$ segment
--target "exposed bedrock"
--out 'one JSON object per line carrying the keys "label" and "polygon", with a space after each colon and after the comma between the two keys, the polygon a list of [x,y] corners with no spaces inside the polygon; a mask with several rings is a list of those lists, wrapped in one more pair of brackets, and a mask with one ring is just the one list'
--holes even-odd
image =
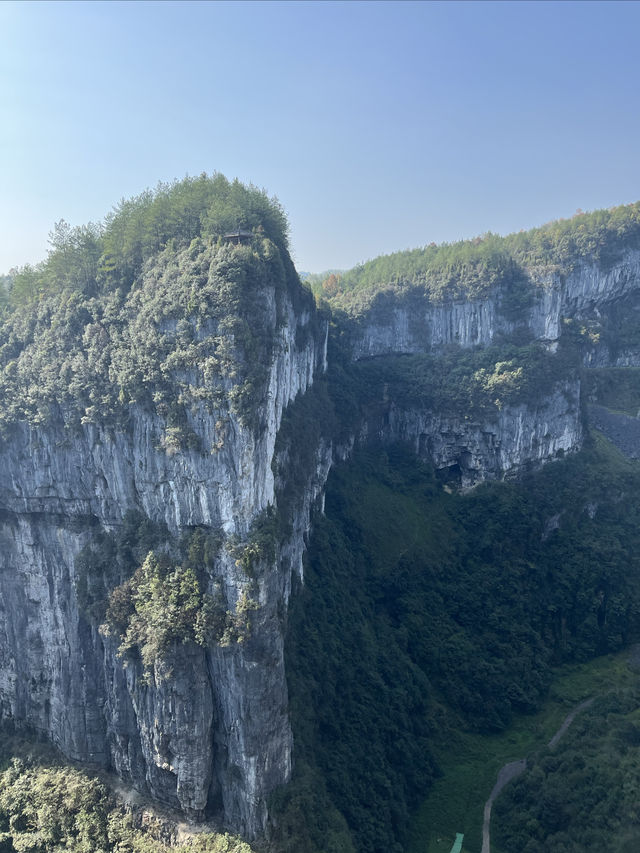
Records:
{"label": "exposed bedrock", "polygon": [[359,324],[354,337],[353,354],[356,359],[384,354],[425,352],[444,346],[457,345],[462,347],[487,346],[502,336],[511,334],[517,328],[527,328],[535,339],[553,343],[561,336],[563,319],[590,316],[597,312],[606,312],[612,303],[630,297],[638,299],[640,288],[640,251],[628,251],[620,261],[604,272],[596,263],[578,262],[567,276],[554,272],[531,270],[531,304],[514,318],[513,312],[505,310],[503,291],[496,289],[486,298],[435,303],[424,299],[420,301],[389,297],[382,307],[375,307]]}
{"label": "exposed bedrock", "polygon": [[[48,736],[72,759],[113,767],[123,779],[195,817],[214,811],[225,825],[250,837],[264,829],[267,793],[288,779],[291,768],[291,737],[283,656],[283,617],[291,586],[291,572],[299,573],[312,502],[325,476],[322,448],[318,448],[319,478],[310,471],[307,494],[275,563],[257,571],[252,597],[258,602],[251,637],[225,647],[176,644],[149,675],[135,659],[118,658],[116,641],[104,636],[80,613],[76,593],[75,558],[98,530],[115,531],[131,509],[167,525],[172,536],[195,526],[207,526],[224,540],[244,541],[254,520],[277,501],[272,463],[282,414],[289,402],[312,385],[314,374],[325,370],[326,328],[317,321],[307,299],[306,311],[286,310],[284,324],[273,315],[274,354],[258,418],[263,427],[250,430],[229,406],[225,412],[223,442],[219,430],[220,418],[202,409],[189,413],[189,424],[204,448],[167,454],[162,444],[163,420],[134,406],[127,430],[89,424],[68,429],[60,416],[41,428],[18,424],[0,448],[0,704],[1,716],[26,723]],[[220,586],[227,606],[232,611],[248,582],[229,550],[222,545],[210,581]]]}
{"label": "exposed bedrock", "polygon": [[[233,610],[248,582],[224,542],[245,540],[253,523],[287,486],[275,461],[277,436],[287,404],[306,392],[326,365],[326,328],[315,315],[310,299],[303,299],[268,319],[273,337],[273,355],[259,408],[260,429],[246,427],[228,404],[222,418],[202,407],[188,413],[189,427],[199,437],[201,449],[168,453],[161,442],[165,421],[134,405],[127,429],[88,424],[68,429],[56,415],[42,428],[19,423],[0,448],[0,715],[29,724],[51,738],[70,758],[113,768],[123,779],[195,817],[215,813],[227,827],[253,838],[265,828],[267,795],[290,777],[293,750],[283,655],[284,622],[293,572],[302,575],[302,558],[313,506],[319,501],[335,452],[328,439],[312,449],[300,492],[273,560],[259,564],[255,573],[253,629],[244,642],[206,648],[177,643],[149,675],[135,658],[120,659],[115,639],[106,637],[78,610],[75,558],[98,530],[117,531],[127,511],[135,510],[158,522],[164,522],[173,536],[199,525],[218,531],[223,543],[208,581],[219,584],[228,609]],[[439,469],[448,469],[463,488],[556,458],[579,447],[583,438],[577,379],[556,380],[537,400],[515,404],[477,419],[389,403],[366,421],[352,441],[406,441]],[[383,316],[372,316],[361,324],[354,346],[354,357],[433,350],[442,345],[485,346],[513,328],[496,299],[424,306],[417,317],[399,303]],[[523,321],[537,339],[555,343],[566,318],[606,311],[616,299],[631,299],[640,284],[640,252],[630,253],[608,273],[583,263],[564,279],[553,273],[540,285]]]}

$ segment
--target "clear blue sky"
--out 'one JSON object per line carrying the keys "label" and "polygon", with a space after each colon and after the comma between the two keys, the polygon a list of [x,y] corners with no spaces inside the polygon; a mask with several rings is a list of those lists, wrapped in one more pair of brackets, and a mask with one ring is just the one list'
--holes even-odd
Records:
{"label": "clear blue sky", "polygon": [[0,1],[0,271],[45,257],[48,232],[60,217],[75,225],[102,219],[117,201],[166,180],[215,171],[253,183],[278,196],[290,218],[293,255],[299,270],[346,268],[381,253],[493,231],[507,233],[575,213],[640,200],[640,4],[629,2],[443,2],[234,2],[34,3]]}

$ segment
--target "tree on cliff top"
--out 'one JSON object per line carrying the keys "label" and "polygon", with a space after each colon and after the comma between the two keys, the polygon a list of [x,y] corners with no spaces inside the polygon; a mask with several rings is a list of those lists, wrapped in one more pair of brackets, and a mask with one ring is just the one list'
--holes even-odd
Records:
{"label": "tree on cliff top", "polygon": [[49,236],[50,250],[46,261],[34,267],[27,265],[7,278],[9,304],[15,306],[32,300],[44,292],[71,290],[92,296],[103,290],[129,289],[141,272],[145,262],[172,242],[177,249],[187,246],[197,237],[216,239],[237,228],[256,232],[259,236],[268,238],[281,250],[288,251],[288,222],[280,203],[263,190],[236,180],[230,181],[218,172],[210,176],[204,173],[197,177],[189,177],[169,183],[159,183],[156,188],[129,199],[122,199],[101,223],[72,227],[60,219]]}

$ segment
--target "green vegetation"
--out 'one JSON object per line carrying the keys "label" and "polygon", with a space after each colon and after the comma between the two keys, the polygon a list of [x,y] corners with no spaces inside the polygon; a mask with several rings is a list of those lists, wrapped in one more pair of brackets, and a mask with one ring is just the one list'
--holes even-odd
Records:
{"label": "green vegetation", "polygon": [[574,351],[568,350],[552,355],[541,345],[536,343],[520,347],[513,345],[494,346],[473,350],[449,349],[439,354],[391,355],[383,358],[363,360],[352,368],[362,387],[373,399],[382,400],[385,394],[401,407],[413,407],[445,414],[458,414],[468,419],[494,413],[509,404],[528,403],[532,404],[549,394],[555,383],[567,380],[576,375],[577,361]]}
{"label": "green vegetation", "polygon": [[[301,288],[287,251],[286,223],[279,205],[260,191],[217,176],[185,180],[122,203],[103,225],[72,229],[60,222],[54,232],[49,259],[36,269],[24,268],[5,278],[9,302],[0,318],[0,393],[5,401],[0,411],[0,430],[19,420],[40,425],[60,410],[67,423],[126,422],[131,404],[144,405],[165,419],[167,429],[157,441],[170,454],[183,447],[210,452],[223,444],[227,404],[248,425],[258,429],[257,412],[271,359],[275,326],[282,321],[284,291],[297,301],[312,302]],[[220,439],[213,448],[200,448],[190,421],[191,411],[203,405],[220,416]],[[220,239],[228,227],[253,228],[249,245],[234,246]],[[271,294],[276,295],[275,314]]]}
{"label": "green vegetation", "polygon": [[[563,709],[556,667],[620,650],[640,633],[640,470],[595,436],[581,454],[514,482],[486,484],[468,495],[452,494],[403,447],[369,449],[334,471],[327,488],[325,516],[316,519],[303,585],[293,598],[288,619],[287,667],[296,750],[294,781],[272,798],[272,843],[278,853],[416,853],[443,833],[465,832],[467,845],[478,846],[481,808],[499,764],[538,749]],[[225,447],[232,414],[257,435],[278,329],[285,320],[285,300],[311,311],[312,295],[301,287],[287,251],[287,224],[279,204],[255,188],[202,174],[122,202],[101,224],[72,228],[60,221],[51,236],[51,253],[43,264],[14,271],[0,280],[0,435],[7,435],[18,421],[38,426],[61,417],[70,430],[93,423],[126,428],[133,405],[155,416],[157,448],[167,453],[218,453]],[[384,318],[400,297],[408,307],[497,294],[501,314],[516,324],[534,297],[532,270],[565,274],[582,259],[610,267],[624,248],[640,248],[640,204],[587,215],[504,238],[489,234],[475,240],[399,253],[308,282],[333,319],[329,373],[287,408],[273,459],[278,504],[258,518],[247,540],[225,543],[247,583],[231,609],[214,579],[223,538],[210,531],[192,530],[178,543],[140,514],[128,514],[117,533],[97,532],[76,560],[76,592],[83,616],[115,638],[122,657],[141,661],[146,677],[182,643],[198,647],[244,642],[250,633],[258,573],[272,563],[299,507],[324,439],[350,440],[365,420],[376,425],[392,403],[482,421],[509,405],[535,402],[576,375],[583,354],[604,343],[612,353],[640,343],[635,313],[622,304],[597,321],[566,321],[560,348],[553,356],[521,331],[484,349],[350,361],[350,336],[359,317]],[[533,772],[511,791],[527,814],[528,832],[504,820],[502,849],[572,851],[571,820],[584,822],[583,844],[602,847],[604,837],[569,795],[558,805],[559,773],[584,794],[591,778],[606,788],[620,767],[631,778],[638,738],[640,695],[627,686],[592,706],[582,731],[592,746],[581,764],[572,752],[539,753]],[[85,782],[74,770],[13,763],[0,775],[0,851],[84,850],[161,851],[162,842],[142,838],[100,782]],[[635,415],[640,407],[640,372],[594,371],[586,381],[588,398]],[[606,824],[621,851],[635,832],[634,780]],[[230,838],[199,838],[189,849],[237,853],[250,849]],[[198,425],[204,414],[216,425],[212,446],[204,447]],[[242,228],[248,232],[243,245],[231,245],[223,234]]]}
{"label": "green vegetation", "polygon": [[258,519],[247,542],[229,546],[249,578],[232,611],[226,608],[219,583],[213,583],[213,593],[206,592],[222,542],[218,534],[202,528],[197,528],[185,534],[179,543],[173,542],[165,526],[154,524],[140,513],[130,512],[125,515],[121,528],[114,533],[97,532],[76,558],[76,592],[81,612],[106,635],[118,638],[120,656],[140,655],[146,676],[150,675],[156,662],[167,660],[176,644],[193,644],[204,647],[217,643],[221,645],[244,642],[248,638],[251,627],[251,615],[258,607],[251,596],[253,567],[256,560],[273,557],[273,521],[270,512]]}
{"label": "green vegetation", "polygon": [[2,734],[0,738],[0,850],[4,853],[51,853],[63,850],[75,853],[171,853],[175,851],[189,851],[193,853],[251,853],[250,845],[227,834],[201,833],[180,844],[166,844],[167,826],[161,819],[147,815],[145,830],[140,829],[136,813],[120,804],[104,783],[97,778],[61,763],[50,748],[34,747],[32,742],[28,745],[20,739]]}
{"label": "green vegetation", "polygon": [[612,410],[636,417],[640,411],[640,368],[608,368],[604,369],[592,369],[584,373],[584,395],[587,400],[601,405]]}
{"label": "green vegetation", "polygon": [[145,262],[169,247],[175,251],[190,245],[195,238],[210,242],[238,229],[255,232],[256,238],[267,238],[283,252],[288,249],[288,223],[278,200],[253,186],[245,186],[237,180],[230,182],[221,174],[203,175],[163,184],[136,197],[121,201],[102,223],[74,227],[61,220],[49,235],[50,249],[47,260],[35,267],[29,266],[14,270],[1,281],[11,307],[16,306],[50,292],[68,290],[90,295],[107,290],[129,290],[142,272]]}
{"label": "green vegetation", "polygon": [[114,633],[121,638],[119,652],[121,656],[134,649],[140,653],[145,672],[149,673],[157,660],[164,659],[174,643],[195,643],[204,647],[220,639],[224,631],[224,610],[221,601],[203,592],[195,570],[190,566],[172,567],[167,557],[150,552],[132,577],[111,592],[103,632],[108,635]]}
{"label": "green vegetation", "polygon": [[[401,851],[407,843],[411,816],[443,770],[437,743],[462,744],[465,738],[455,732],[504,732],[518,714],[537,711],[553,679],[553,666],[565,661],[583,661],[624,647],[640,631],[640,584],[637,568],[640,539],[640,470],[597,438],[581,454],[549,466],[519,483],[488,483],[465,495],[445,493],[429,470],[399,448],[361,453],[352,464],[333,471],[326,494],[326,517],[316,520],[303,587],[291,602],[287,662],[296,751],[295,781],[279,805],[275,824],[288,827],[289,849],[295,849],[296,832],[305,835],[305,851],[324,850],[323,819],[344,846],[346,837],[357,851]],[[317,824],[300,826],[302,814],[318,814]]]}
{"label": "green vegetation", "polygon": [[235,560],[237,566],[241,568],[248,579],[254,581],[260,567],[264,568],[271,565],[276,556],[276,547],[283,535],[283,523],[281,513],[270,505],[252,521],[248,537],[244,541],[232,536],[225,544],[226,549]]}
{"label": "green vegetation", "polygon": [[[156,662],[167,660],[175,644],[193,644],[203,647],[216,643],[224,646],[246,641],[251,629],[251,613],[258,609],[258,604],[251,596],[252,583],[248,582],[240,594],[233,610],[226,610],[220,583],[215,582],[213,595],[205,591],[221,544],[218,536],[199,528],[184,536],[179,546],[183,557],[180,563],[173,559],[167,542],[163,551],[149,551],[141,565],[124,581],[110,590],[104,623],[100,627],[102,634],[119,638],[119,654],[126,657],[131,654],[140,655],[146,676],[150,675]],[[263,523],[259,523],[258,530],[246,545],[237,546],[239,564],[249,566],[261,555],[260,548]],[[83,566],[88,556],[84,551],[81,556]]]}
{"label": "green vegetation", "polygon": [[633,295],[613,300],[607,307],[607,310],[587,317],[583,317],[578,321],[574,319],[565,318],[563,331],[566,337],[571,336],[575,340],[579,340],[588,354],[590,350],[597,355],[599,350],[607,353],[612,363],[621,358],[621,364],[630,353],[633,362],[633,355],[640,346],[640,319]]}
{"label": "green vegetation", "polygon": [[580,212],[570,219],[557,220],[537,228],[509,235],[505,239],[510,251],[522,262],[528,265],[570,265],[579,260],[595,261],[605,270],[617,262],[626,250],[640,248],[640,202],[584,213]]}
{"label": "green vegetation", "polygon": [[344,310],[353,315],[359,315],[371,309],[376,315],[386,311],[390,302],[398,297],[415,301],[427,299],[436,302],[458,299],[481,299],[499,289],[505,294],[503,310],[510,318],[532,302],[532,286],[524,269],[505,249],[502,238],[495,235],[488,235],[481,239],[449,245],[433,246],[380,257],[344,274],[331,290],[323,289],[319,295],[326,299],[332,307]]}
{"label": "green vegetation", "polygon": [[[598,658],[586,664],[554,667],[552,685],[540,711],[530,715],[518,715],[509,727],[499,734],[483,734],[466,731],[452,731],[447,741],[436,746],[441,775],[418,810],[406,853],[449,853],[451,841],[457,831],[465,833],[464,852],[475,853],[480,850],[484,805],[495,783],[498,772],[505,763],[527,757],[529,763],[539,751],[546,752],[546,746],[567,716],[582,700],[603,695],[613,690],[625,690],[637,677],[628,666],[629,655],[629,651]],[[494,804],[491,830],[492,850],[497,850],[496,839],[501,832],[502,814],[508,801],[507,788]],[[508,822],[516,826],[520,821],[520,809],[511,803],[513,815]],[[522,849],[518,844],[506,844],[504,853]],[[606,844],[592,849],[615,849]],[[624,781],[621,777],[617,784],[622,785]]]}
{"label": "green vegetation", "polygon": [[103,238],[103,254],[101,272],[110,283],[118,286],[134,282],[145,261],[159,252],[170,243],[174,246],[188,245],[196,238],[219,238],[238,229],[253,231],[267,238],[283,251],[288,247],[288,225],[285,214],[275,198],[269,198],[266,193],[252,186],[245,186],[237,180],[230,182],[221,174],[210,176],[203,174],[196,178],[189,178],[169,184],[159,184],[155,191],[148,191],[137,197],[121,202],[106,219]]}
{"label": "green vegetation", "polygon": [[640,203],[577,215],[569,220],[560,220],[532,230],[502,237],[489,233],[475,239],[399,252],[366,262],[343,274],[324,289],[323,282],[313,282],[314,293],[335,307],[357,315],[372,307],[381,308],[390,297],[427,298],[435,302],[453,299],[482,298],[498,288],[503,292],[503,310],[512,317],[532,299],[531,283],[527,274],[528,268],[553,268],[566,273],[579,260],[595,261],[605,269],[614,264],[625,249],[640,248]]}
{"label": "green vegetation", "polygon": [[306,286],[310,287],[317,299],[334,296],[340,289],[340,282],[345,270],[332,269],[334,270],[327,270],[321,273],[307,274],[300,274]]}
{"label": "green vegetation", "polygon": [[264,239],[257,247],[210,246],[197,241],[182,252],[164,251],[146,271],[136,288],[125,297],[120,290],[89,298],[74,292],[44,295],[34,304],[25,304],[8,315],[0,331],[0,389],[5,403],[0,411],[0,427],[23,419],[35,425],[44,423],[60,408],[67,423],[126,422],[131,404],[144,405],[166,420],[166,433],[158,441],[170,454],[183,444],[194,447],[194,435],[189,426],[190,411],[201,405],[221,414],[220,435],[224,442],[224,413],[228,397],[232,407],[246,422],[253,424],[271,359],[274,332],[270,325],[270,287],[281,293],[286,284],[281,261],[273,245]]}
{"label": "green vegetation", "polygon": [[594,703],[578,716],[555,749],[542,748],[529,758],[527,773],[507,787],[494,806],[493,847],[497,853],[519,850],[525,853],[581,853],[586,850],[606,850],[629,853],[637,850],[640,842],[640,816],[638,809],[640,742],[640,692],[637,672],[617,665],[618,672],[609,673],[609,684],[592,691]]}
{"label": "green vegetation", "polygon": [[75,583],[77,600],[80,610],[88,620],[99,625],[105,618],[110,591],[131,577],[150,551],[165,545],[170,537],[166,526],[154,523],[140,512],[130,511],[124,515],[121,527],[115,533],[108,533],[102,530],[96,531],[91,540],[80,552],[75,562]]}

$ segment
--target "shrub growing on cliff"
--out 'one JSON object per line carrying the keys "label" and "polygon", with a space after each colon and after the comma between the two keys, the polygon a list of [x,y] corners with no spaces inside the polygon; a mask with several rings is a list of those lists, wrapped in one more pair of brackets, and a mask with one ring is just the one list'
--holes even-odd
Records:
{"label": "shrub growing on cliff", "polygon": [[384,358],[362,360],[349,368],[350,376],[364,405],[379,404],[390,401],[406,409],[417,408],[438,413],[468,418],[490,417],[507,405],[528,404],[534,406],[548,395],[558,383],[564,383],[575,375],[577,360],[575,350],[569,349],[550,355],[541,344],[534,343],[526,346],[505,345],[467,350],[452,347],[438,354],[391,355]]}
{"label": "shrub growing on cliff", "polygon": [[78,605],[83,615],[95,624],[100,624],[105,616],[110,591],[130,577],[151,550],[164,546],[170,537],[166,525],[153,522],[140,512],[131,510],[124,515],[121,526],[111,533],[101,530],[96,532],[89,543],[80,551],[75,561],[75,586]]}
{"label": "shrub growing on cliff", "polygon": [[[146,676],[154,670],[154,663],[167,660],[176,644],[193,644],[204,647],[217,643],[223,646],[245,642],[250,635],[252,614],[259,608],[250,593],[251,584],[247,583],[240,593],[233,609],[226,609],[219,583],[213,596],[204,590],[207,574],[213,569],[216,555],[221,543],[218,537],[201,529],[197,529],[183,537],[180,544],[184,559],[177,565],[166,552],[150,552],[131,576],[110,591],[102,633],[119,638],[119,655],[124,656],[132,652],[139,653]],[[242,556],[251,543],[244,548],[238,546],[238,553]]]}
{"label": "shrub growing on cliff", "polygon": [[151,671],[155,662],[165,657],[171,645],[177,643],[194,643],[204,646],[221,637],[226,627],[225,614],[220,600],[202,591],[194,569],[189,566],[172,567],[166,557],[150,552],[132,577],[111,592],[103,631],[107,634],[116,633],[121,639],[119,651],[123,655],[134,649],[139,650],[145,671]]}

